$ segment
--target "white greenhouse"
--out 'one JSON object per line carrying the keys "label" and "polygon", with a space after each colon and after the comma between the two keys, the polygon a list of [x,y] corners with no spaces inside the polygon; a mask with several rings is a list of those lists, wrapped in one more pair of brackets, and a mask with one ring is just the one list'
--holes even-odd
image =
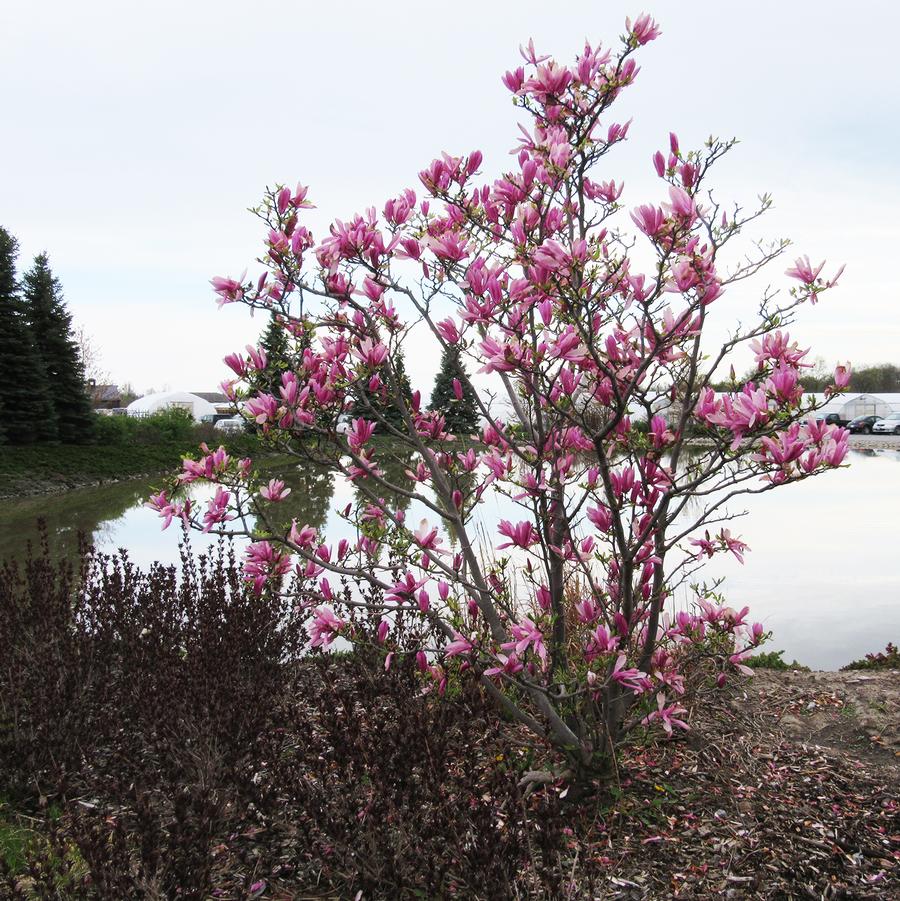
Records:
{"label": "white greenhouse", "polygon": [[851,420],[857,417],[872,415],[887,417],[890,413],[900,411],[900,394],[894,393],[873,394],[863,393],[845,393],[829,399],[823,394],[814,394],[806,395],[806,399],[813,399],[817,404],[826,403],[819,413],[823,415],[834,413],[838,414],[842,420]]}
{"label": "white greenhouse", "polygon": [[127,416],[147,416],[165,409],[176,408],[187,410],[198,423],[205,417],[213,417],[216,413],[216,407],[207,400],[195,394],[184,392],[161,392],[146,395],[133,401],[126,409]]}

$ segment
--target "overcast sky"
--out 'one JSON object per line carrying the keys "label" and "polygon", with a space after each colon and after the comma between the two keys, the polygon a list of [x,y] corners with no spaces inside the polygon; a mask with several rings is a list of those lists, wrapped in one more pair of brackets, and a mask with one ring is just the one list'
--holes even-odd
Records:
{"label": "overcast sky", "polygon": [[[0,148],[0,222],[21,240],[23,269],[38,251],[47,249],[74,317],[95,338],[113,381],[147,387],[212,391],[226,374],[221,357],[255,338],[265,323],[238,306],[217,311],[207,280],[214,275],[238,275],[260,253],[260,225],[247,211],[268,184],[305,182],[318,208],[310,218],[318,238],[330,220],[383,201],[407,185],[419,189],[416,173],[441,151],[485,151],[485,176],[498,175],[517,136],[515,112],[499,75],[520,63],[517,46],[532,36],[538,48],[569,61],[586,38],[612,43],[642,6],[619,2],[265,2],[124,2],[5,0],[0,5],[0,72],[5,120]],[[896,46],[900,5],[884,2],[663,2],[650,7],[664,34],[640,53],[641,74],[614,109],[616,122],[634,116],[630,140],[607,159],[606,177],[625,178],[628,207],[663,198],[650,158],[677,130],[683,148],[698,146],[709,133],[742,141],[715,177],[718,196],[750,203],[763,190],[773,193],[776,207],[754,235],[793,238],[798,253],[848,266],[840,288],[802,316],[792,333],[828,361],[900,362],[900,248],[898,155],[900,78]],[[732,320],[750,312],[753,296],[731,292],[715,305],[717,315]],[[428,393],[434,355],[412,350],[407,361],[414,381]],[[779,263],[754,288],[787,283]]]}

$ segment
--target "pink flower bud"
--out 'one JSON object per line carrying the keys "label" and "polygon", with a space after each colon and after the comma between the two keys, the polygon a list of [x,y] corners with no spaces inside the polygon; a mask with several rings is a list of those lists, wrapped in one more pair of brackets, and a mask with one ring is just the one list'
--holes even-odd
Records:
{"label": "pink flower bud", "polygon": [[659,177],[664,177],[666,169],[665,160],[661,152],[657,151],[653,157],[654,166]]}

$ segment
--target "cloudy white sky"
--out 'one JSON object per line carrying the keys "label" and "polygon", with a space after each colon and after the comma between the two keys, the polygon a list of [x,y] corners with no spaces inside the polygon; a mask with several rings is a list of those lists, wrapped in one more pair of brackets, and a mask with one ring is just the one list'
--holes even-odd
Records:
{"label": "cloudy white sky", "polygon": [[[410,186],[418,187],[416,173],[440,151],[484,150],[486,176],[497,175],[516,139],[515,110],[498,76],[519,63],[517,45],[532,36],[540,49],[570,59],[586,37],[611,43],[643,6],[629,2],[345,2],[160,0],[141,5],[95,0],[5,0],[0,6],[0,84],[4,84],[4,136],[0,143],[0,223],[20,238],[23,265],[42,248],[48,251],[76,320],[94,336],[112,379],[136,386],[211,391],[225,374],[221,356],[255,338],[263,323],[236,306],[217,311],[207,283],[212,274],[239,274],[259,252],[261,232],[248,212],[267,184],[304,182],[311,186],[314,230]],[[640,53],[641,75],[616,108],[618,121],[634,116],[630,141],[608,159],[608,177],[625,178],[628,206],[661,198],[649,158],[675,129],[684,147],[696,146],[711,133],[743,141],[715,178],[719,196],[750,202],[762,191],[772,192],[777,207],[759,226],[757,236],[790,236],[799,252],[848,267],[840,288],[803,315],[792,331],[819,356],[863,363],[900,360],[900,302],[897,148],[900,131],[900,75],[896,47],[900,6],[887,1],[658,2],[648,7],[665,33]],[[434,355],[413,350],[408,361],[413,381],[429,389]],[[716,313],[731,320],[749,312],[752,296],[724,296]],[[778,263],[755,288],[785,281]]]}

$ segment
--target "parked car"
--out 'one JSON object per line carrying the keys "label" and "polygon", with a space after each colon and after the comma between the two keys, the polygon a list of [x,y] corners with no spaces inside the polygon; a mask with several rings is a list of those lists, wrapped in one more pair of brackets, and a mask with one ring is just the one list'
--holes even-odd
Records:
{"label": "parked car", "polygon": [[876,422],[872,427],[872,434],[887,434],[891,433],[896,435],[900,435],[900,412],[894,412]]}
{"label": "parked car", "polygon": [[883,417],[876,415],[868,415],[866,416],[860,416],[853,419],[848,423],[847,428],[852,434],[870,434],[875,423],[879,421]]}
{"label": "parked car", "polygon": [[847,426],[850,420],[843,419],[838,413],[833,413],[823,414],[820,412],[816,414],[816,419],[823,421],[828,425]]}
{"label": "parked car", "polygon": [[214,429],[229,433],[239,432],[245,430],[246,420],[241,416],[233,416],[228,418],[222,419],[214,423]]}

